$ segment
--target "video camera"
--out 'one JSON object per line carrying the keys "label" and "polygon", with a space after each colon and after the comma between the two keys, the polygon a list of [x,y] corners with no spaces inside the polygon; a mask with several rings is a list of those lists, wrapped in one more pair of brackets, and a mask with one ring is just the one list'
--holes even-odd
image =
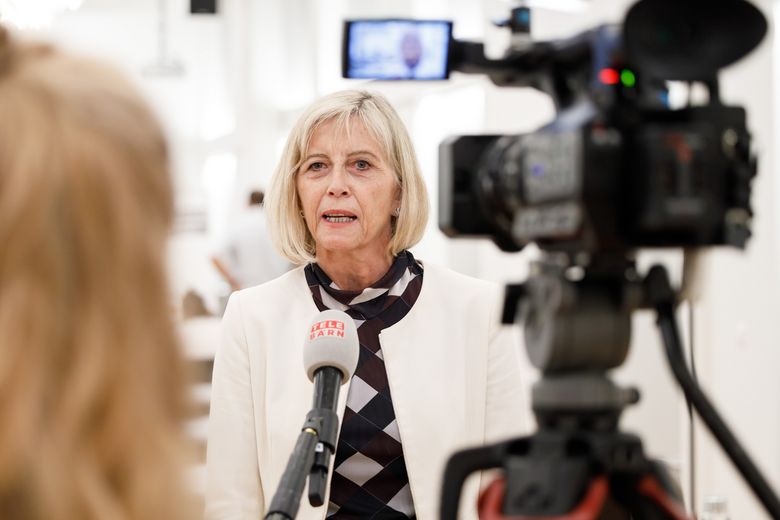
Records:
{"label": "video camera", "polygon": [[[533,241],[545,249],[590,252],[652,246],[700,246],[726,244],[742,247],[750,234],[750,182],[756,170],[742,108],[723,106],[718,99],[717,70],[747,55],[762,39],[767,27],[761,14],[744,2],[646,1],[637,3],[628,13],[623,28],[603,26],[569,39],[547,42],[529,42],[498,60],[485,59],[483,44],[453,40],[449,21],[357,20],[347,22],[343,64],[345,77],[387,79],[446,79],[451,71],[485,74],[498,86],[532,86],[550,95],[559,114],[552,123],[528,135],[456,136],[442,143],[440,150],[439,219],[441,229],[449,236],[490,236],[502,250],[514,251]],[[666,80],[700,82],[709,87],[709,104],[676,110],[668,109],[666,85]],[[515,34],[529,31],[528,8],[514,8],[509,25]]]}
{"label": "video camera", "polygon": [[[563,42],[536,43],[521,53],[493,63],[486,60],[470,68],[482,69],[499,85],[530,85],[549,93],[555,102],[559,116],[550,124],[531,134],[510,136],[458,136],[440,145],[440,227],[450,236],[489,235],[502,250],[518,250],[532,240],[545,250],[571,253],[616,251],[649,246],[695,247],[725,244],[742,247],[750,234],[750,182],[756,172],[743,108],[723,106],[718,99],[716,71],[750,51],[763,36],[760,14],[743,8],[749,4],[729,2],[730,16],[743,17],[749,23],[737,26],[741,32],[711,28],[702,13],[729,7],[715,1],[702,10],[699,2],[678,3],[641,2],[629,11],[623,31],[604,26]],[[697,81],[709,87],[709,104],[672,110],[667,107],[666,80]],[[721,56],[700,39],[706,29],[733,41],[723,44],[730,54]],[[680,17],[700,26],[680,30]],[[513,76],[497,69],[506,66],[520,72]],[[462,56],[478,52],[474,46],[467,45]]]}
{"label": "video camera", "polygon": [[[742,248],[750,234],[750,182],[756,172],[743,108],[723,106],[718,99],[717,70],[749,52],[759,42],[765,29],[761,15],[738,2],[693,2],[642,2],[629,11],[622,31],[615,27],[601,27],[564,41],[538,43],[498,61],[476,60],[482,46],[455,44],[460,52],[454,63],[467,70],[481,70],[502,86],[530,85],[551,95],[559,115],[553,122],[529,135],[452,137],[440,147],[440,227],[449,236],[490,236],[502,250],[518,250],[533,240],[544,250],[594,253],[652,246],[693,247],[728,244]],[[672,110],[668,106],[667,80],[700,82],[709,88],[709,102],[705,105]],[[706,12],[716,21],[727,21],[726,14],[745,20],[737,35],[734,29],[711,27]],[[715,51],[702,36],[710,30],[729,41],[720,43],[729,53]],[[711,13],[722,8],[723,19]]]}
{"label": "video camera", "polygon": [[[626,360],[630,338],[630,314],[637,309],[655,309],[672,371],[688,399],[772,517],[780,519],[780,502],[687,370],[674,311],[679,300],[663,267],[655,265],[644,278],[636,270],[633,253],[642,247],[678,247],[688,249],[721,245],[743,248],[751,234],[751,182],[757,170],[744,108],[724,105],[719,99],[718,70],[748,55],[768,32],[765,17],[746,0],[641,0],[631,6],[621,26],[601,26],[564,40],[537,42],[530,39],[530,9],[516,6],[505,25],[511,29],[514,43],[501,59],[486,58],[483,44],[453,40],[451,22],[406,20],[347,20],[343,51],[343,77],[383,79],[446,79],[452,71],[487,75],[496,86],[530,86],[548,94],[556,105],[556,119],[531,134],[454,136],[439,145],[439,226],[450,237],[489,237],[504,251],[518,251],[533,241],[545,253],[525,283],[507,286],[503,322],[523,321],[529,359],[543,374],[533,388],[532,402],[539,429],[535,435],[501,444],[460,452],[452,457],[446,470],[441,519],[455,520],[461,485],[472,471],[503,467],[506,482],[486,490],[479,511],[484,518],[551,516],[584,510],[594,518],[684,518],[681,496],[659,465],[645,456],[640,439],[617,429],[622,409],[639,401],[636,390],[617,387],[606,373]],[[669,82],[703,85],[708,95],[706,103],[673,109],[669,101]]]}

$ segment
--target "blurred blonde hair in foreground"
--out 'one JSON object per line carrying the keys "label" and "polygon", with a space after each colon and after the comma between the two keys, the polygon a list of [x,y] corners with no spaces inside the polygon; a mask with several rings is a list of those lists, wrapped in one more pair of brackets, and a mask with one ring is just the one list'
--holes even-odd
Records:
{"label": "blurred blonde hair in foreground", "polygon": [[165,245],[172,217],[172,195],[165,142],[160,127],[133,87],[115,70],[44,45],[18,42],[0,27],[0,519],[185,519],[185,504],[183,424],[185,411],[183,366],[171,319],[164,265]]}

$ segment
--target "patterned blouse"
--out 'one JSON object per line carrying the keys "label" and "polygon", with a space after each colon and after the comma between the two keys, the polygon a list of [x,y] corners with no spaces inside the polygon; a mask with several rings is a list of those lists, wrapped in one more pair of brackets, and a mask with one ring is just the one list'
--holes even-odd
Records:
{"label": "patterned blouse", "polygon": [[357,326],[360,348],[358,364],[351,382],[335,458],[327,518],[336,519],[360,518],[381,520],[414,518],[414,507],[402,447],[402,442],[396,420],[382,352],[378,336],[382,330],[400,321],[415,303],[422,287],[423,269],[409,251],[403,251],[395,259],[387,273],[370,287],[358,292],[341,290],[316,263],[305,266],[305,275],[315,303],[320,310],[333,309],[344,311],[353,318]]}

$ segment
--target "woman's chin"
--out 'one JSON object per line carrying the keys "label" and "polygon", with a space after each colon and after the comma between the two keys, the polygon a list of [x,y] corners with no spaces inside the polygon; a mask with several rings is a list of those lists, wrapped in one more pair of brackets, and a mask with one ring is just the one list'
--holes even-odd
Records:
{"label": "woman's chin", "polygon": [[317,251],[320,252],[332,254],[346,254],[357,249],[357,245],[354,239],[351,240],[345,237],[329,237],[321,240],[317,240]]}

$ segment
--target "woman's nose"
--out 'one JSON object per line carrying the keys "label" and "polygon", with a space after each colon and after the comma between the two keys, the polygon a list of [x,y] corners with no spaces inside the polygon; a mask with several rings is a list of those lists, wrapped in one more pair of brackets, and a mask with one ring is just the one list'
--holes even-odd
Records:
{"label": "woman's nose", "polygon": [[343,167],[335,167],[330,176],[330,182],[328,186],[328,194],[334,196],[339,196],[348,195],[350,192],[347,170]]}

